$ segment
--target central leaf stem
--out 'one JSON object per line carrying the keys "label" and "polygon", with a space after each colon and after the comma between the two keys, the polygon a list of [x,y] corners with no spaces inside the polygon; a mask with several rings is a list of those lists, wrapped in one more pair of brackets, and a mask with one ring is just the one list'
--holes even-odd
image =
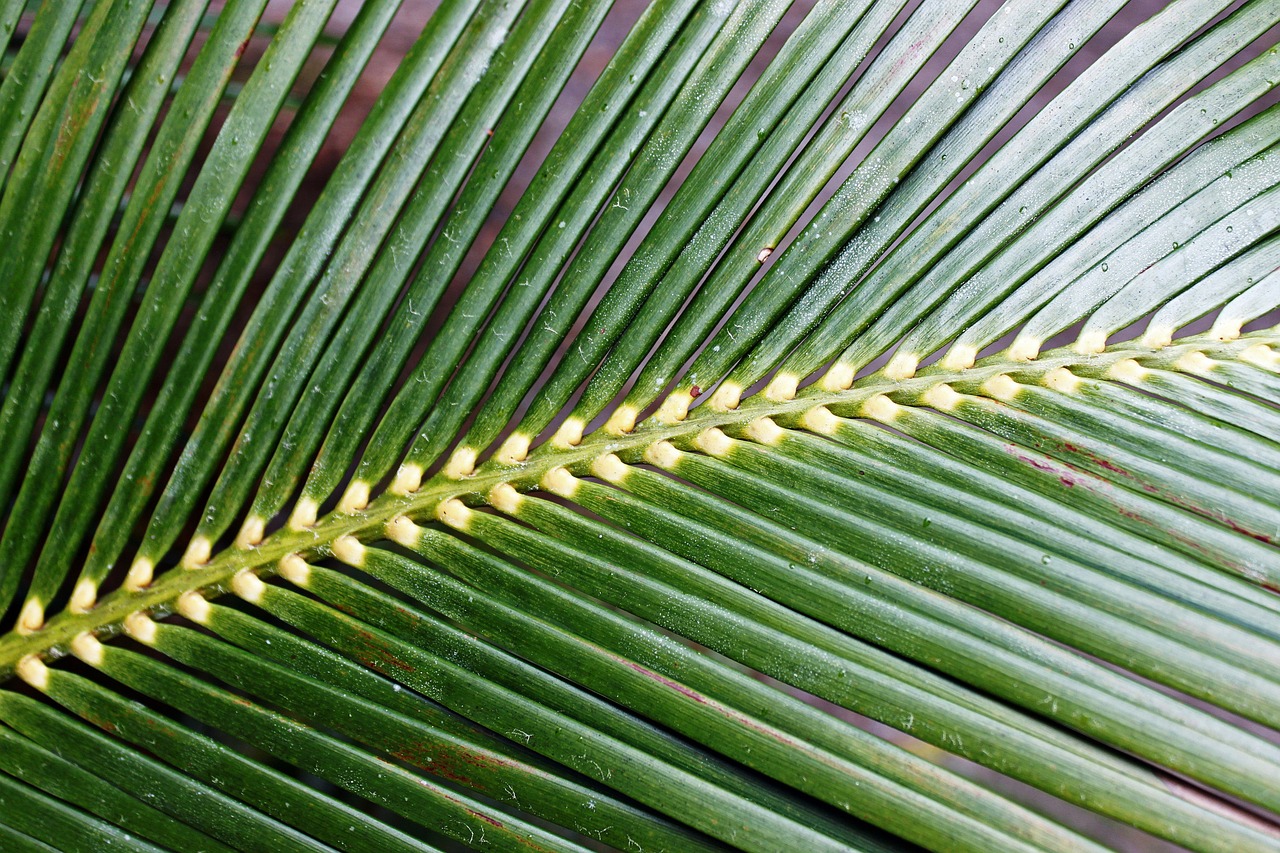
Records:
{"label": "central leaf stem", "polygon": [[1125,342],[1098,354],[1082,355],[1067,348],[1049,352],[1034,362],[1014,361],[995,355],[962,372],[926,368],[910,379],[891,380],[878,373],[866,377],[844,391],[826,391],[815,384],[800,391],[792,400],[776,401],[757,394],[730,411],[705,405],[695,408],[685,420],[667,423],[651,416],[627,434],[613,434],[597,429],[574,447],[557,447],[547,442],[533,451],[526,462],[512,466],[489,460],[468,477],[452,478],[439,471],[410,495],[383,494],[358,513],[331,512],[306,531],[281,527],[253,548],[226,548],[200,568],[173,567],[141,591],[118,588],[85,613],[61,612],[38,631],[28,634],[11,632],[0,638],[0,683],[8,678],[22,658],[33,654],[51,660],[65,655],[73,638],[87,631],[102,640],[117,634],[128,615],[143,610],[158,618],[174,611],[178,597],[193,590],[211,597],[225,593],[233,576],[244,569],[272,575],[278,562],[291,553],[317,559],[331,554],[331,543],[345,534],[367,542],[383,538],[386,524],[401,515],[416,520],[432,517],[438,505],[455,497],[469,503],[483,502],[491,489],[505,482],[525,492],[537,489],[542,478],[557,466],[585,476],[593,459],[610,452],[628,461],[639,461],[648,445],[665,440],[682,445],[705,429],[745,424],[765,416],[790,424],[815,407],[826,407],[846,416],[861,416],[864,403],[886,394],[903,404],[923,404],[929,391],[954,381],[974,385],[1011,373],[1026,381],[1064,367],[1086,367],[1092,372],[1103,371],[1120,361],[1135,359],[1147,367],[1178,369],[1178,362],[1189,354],[1202,352],[1214,359],[1233,359],[1252,346],[1280,346],[1280,335],[1255,333],[1227,343],[1203,336],[1183,339],[1178,344],[1157,350]]}

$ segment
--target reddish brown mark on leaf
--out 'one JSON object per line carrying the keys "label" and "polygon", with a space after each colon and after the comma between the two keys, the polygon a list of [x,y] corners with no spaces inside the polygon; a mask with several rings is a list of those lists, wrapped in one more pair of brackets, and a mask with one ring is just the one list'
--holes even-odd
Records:
{"label": "reddish brown mark on leaf", "polygon": [[113,734],[117,732],[117,725],[112,721],[94,714],[86,712],[82,715],[86,721],[108,733]]}
{"label": "reddish brown mark on leaf", "polygon": [[468,810],[470,814],[498,828],[503,828],[504,826],[501,822],[490,816],[473,810]]}
{"label": "reddish brown mark on leaf", "polygon": [[[704,705],[710,704],[707,698],[687,687],[665,677],[634,662],[623,660],[626,665],[639,673]],[[748,728],[759,732],[780,743],[788,745],[794,745],[794,741],[781,735],[776,731],[760,724],[744,715],[736,713],[727,713],[721,708],[719,713]]]}
{"label": "reddish brown mark on leaf", "polygon": [[1059,441],[1058,445],[1062,451],[1072,454],[1085,457],[1101,468],[1133,480],[1134,475],[1105,457],[1099,456],[1086,449],[1081,448],[1068,441]]}
{"label": "reddish brown mark on leaf", "polygon": [[1014,454],[1019,461],[1034,468],[1057,476],[1061,484],[1067,487],[1073,487],[1086,484],[1085,480],[1068,467],[1062,467],[1045,460],[1022,454],[1018,446],[1013,444],[1006,444],[1005,448],[1007,452]]}
{"label": "reddish brown mark on leaf", "polygon": [[438,743],[434,746],[418,742],[403,746],[393,751],[391,755],[411,765],[427,771],[433,775],[448,779],[468,787],[478,787],[469,776],[458,771],[453,762],[445,760],[445,754]]}
{"label": "reddish brown mark on leaf", "polygon": [[1121,515],[1143,524],[1150,526],[1152,522],[1140,513],[1122,506],[1117,506],[1116,509]]}
{"label": "reddish brown mark on leaf", "polygon": [[1255,532],[1245,527],[1226,517],[1221,517],[1222,522],[1229,526],[1233,531],[1250,537],[1267,544],[1271,544],[1273,541],[1271,537],[1267,535]]}
{"label": "reddish brown mark on leaf", "polygon": [[416,668],[402,660],[389,650],[380,644],[370,631],[364,630],[358,630],[357,635],[362,645],[355,651],[355,655],[360,663],[380,673],[387,672],[383,664],[388,664],[405,672],[415,672]]}
{"label": "reddish brown mark on leaf", "polygon": [[417,614],[402,606],[396,606],[396,613],[415,626],[421,622],[421,617]]}
{"label": "reddish brown mark on leaf", "polygon": [[1049,462],[1022,454],[1018,452],[1016,445],[1006,445],[1007,450],[1016,454],[1018,460],[1039,470],[1049,472],[1056,472],[1058,469]]}
{"label": "reddish brown mark on leaf", "polygon": [[1122,476],[1132,478],[1133,475],[1123,468],[1116,465],[1106,458],[1097,456],[1089,453],[1090,458],[1098,465],[1106,470],[1116,473]]}
{"label": "reddish brown mark on leaf", "polygon": [[924,39],[920,39],[910,45],[906,52],[893,64],[896,71],[906,66],[910,63],[914,63],[924,45]]}
{"label": "reddish brown mark on leaf", "polygon": [[505,768],[519,766],[516,762],[505,761],[492,756],[445,744],[429,744],[415,742],[402,746],[391,754],[395,757],[431,773],[469,787],[489,790],[493,785],[472,778],[472,772],[476,771],[495,776]]}
{"label": "reddish brown mark on leaf", "polygon": [[[1180,495],[1145,482],[1140,484],[1144,491],[1150,494],[1156,494],[1175,505],[1201,516],[1221,523],[1236,532],[1267,544],[1273,544],[1274,540],[1271,536],[1257,532],[1242,525],[1222,513],[1203,507]],[[1190,545],[1203,554],[1210,552],[1199,543],[1173,530],[1166,531],[1183,543]],[[1149,525],[1153,523],[1140,514],[1116,505],[1117,510],[1123,515]],[[1115,470],[1127,477],[1134,477],[1130,473],[1110,465],[1100,458],[1090,455],[1098,464],[1111,470]]]}
{"label": "reddish brown mark on leaf", "polygon": [[[1104,494],[1114,510],[1122,516],[1146,526],[1157,527],[1177,541],[1189,547],[1198,553],[1204,554],[1216,562],[1223,560],[1223,555],[1214,552],[1196,538],[1174,529],[1160,527],[1152,520],[1138,511],[1127,507],[1120,503],[1112,496]],[[1206,515],[1203,511],[1196,507],[1178,499],[1174,496],[1169,496],[1175,503],[1202,515]],[[1225,560],[1224,565],[1239,570],[1244,569],[1237,561]],[[1243,531],[1252,536],[1253,534],[1247,531]]]}
{"label": "reddish brown mark on leaf", "polygon": [[623,661],[626,665],[642,675],[686,696],[701,704],[707,704],[706,698],[689,688],[665,677],[658,673],[631,661]]}

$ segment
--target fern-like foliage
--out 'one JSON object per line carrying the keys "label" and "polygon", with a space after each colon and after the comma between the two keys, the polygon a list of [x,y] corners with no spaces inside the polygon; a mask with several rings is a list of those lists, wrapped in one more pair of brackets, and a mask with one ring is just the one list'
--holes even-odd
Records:
{"label": "fern-like foliage", "polygon": [[268,23],[265,0],[0,0],[0,794],[2,850],[819,850],[1070,851],[1164,843],[1205,851],[1280,850],[1280,105],[1276,0],[1069,0],[651,0],[444,0],[435,8],[399,0],[296,0]]}

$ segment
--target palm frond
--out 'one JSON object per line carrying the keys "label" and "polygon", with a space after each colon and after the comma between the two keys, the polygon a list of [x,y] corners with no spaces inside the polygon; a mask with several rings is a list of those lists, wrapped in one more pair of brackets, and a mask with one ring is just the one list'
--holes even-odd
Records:
{"label": "palm frond", "polygon": [[264,0],[62,3],[0,2],[0,507],[0,843],[7,849],[336,850],[1088,850],[1153,842],[1209,851],[1280,850],[1280,111],[1280,11],[1271,0],[1174,0],[1147,17],[1126,1],[655,0],[632,9],[608,0],[446,0],[430,12],[400,0],[298,0],[276,21]]}

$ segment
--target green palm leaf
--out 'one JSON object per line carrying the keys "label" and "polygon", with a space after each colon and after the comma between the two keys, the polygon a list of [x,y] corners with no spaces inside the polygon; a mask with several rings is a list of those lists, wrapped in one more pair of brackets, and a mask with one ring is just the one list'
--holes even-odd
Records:
{"label": "green palm leaf", "polygon": [[1156,10],[1121,1],[675,0],[445,0],[431,12],[399,0],[299,0],[273,21],[264,0],[0,4],[0,783],[0,847],[6,850],[414,850],[447,849],[1044,850],[1121,849],[1280,850],[1280,201],[1279,10],[1273,0],[1175,0]]}

